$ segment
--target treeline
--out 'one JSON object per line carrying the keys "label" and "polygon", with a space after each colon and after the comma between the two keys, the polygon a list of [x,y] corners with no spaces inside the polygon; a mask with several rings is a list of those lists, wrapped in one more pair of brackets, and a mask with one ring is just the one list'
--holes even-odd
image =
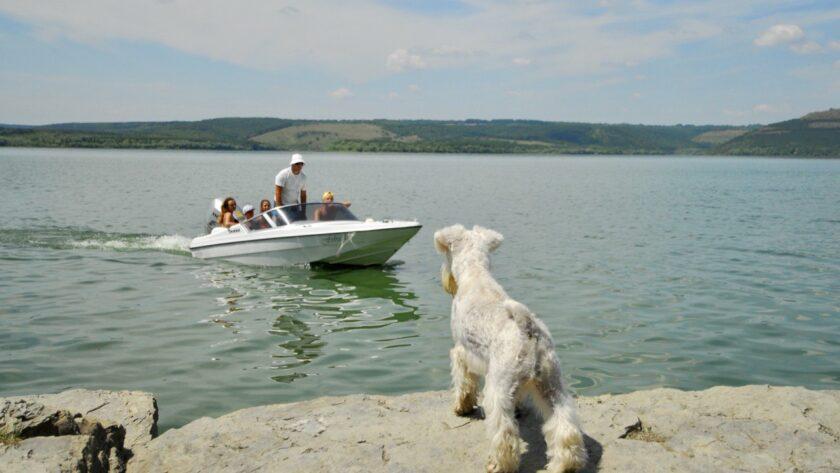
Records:
{"label": "treeline", "polygon": [[[475,154],[631,154],[664,154],[668,152],[661,149],[641,149],[595,146],[557,146],[534,144],[528,144],[496,140],[476,140],[416,141],[373,140],[344,140],[333,143],[326,150],[333,151],[408,153],[452,153]],[[689,155],[697,151],[693,149],[688,151]]]}
{"label": "treeline", "polygon": [[246,150],[261,149],[258,144],[245,142],[241,143],[216,141],[212,140],[195,140],[136,135],[116,135],[97,133],[42,131],[18,131],[10,132],[6,129],[0,129],[0,146],[15,147],[75,148],[120,148],[143,149],[196,149],[219,150]]}
{"label": "treeline", "polygon": [[[820,156],[840,156],[840,110],[813,113],[803,118],[766,126],[736,127],[712,125],[687,125],[659,126],[620,124],[600,124],[522,120],[471,120],[455,121],[433,120],[298,120],[271,118],[225,118],[188,122],[71,123],[40,126],[0,126],[0,146],[43,147],[246,150],[317,150],[379,152],[448,153],[595,154],[726,154]],[[723,139],[716,141],[708,139],[713,135]]]}
{"label": "treeline", "polygon": [[840,157],[840,109],[832,109],[827,111],[809,114],[801,118],[772,124],[760,128],[722,144],[718,149],[721,153],[731,155],[817,156],[824,157]]}

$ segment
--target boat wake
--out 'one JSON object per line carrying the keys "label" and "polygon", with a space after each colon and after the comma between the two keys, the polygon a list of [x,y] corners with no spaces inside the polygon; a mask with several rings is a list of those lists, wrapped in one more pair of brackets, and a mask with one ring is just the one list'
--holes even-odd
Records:
{"label": "boat wake", "polygon": [[178,254],[189,254],[189,246],[190,238],[176,234],[172,235],[129,234],[102,232],[77,228],[54,228],[10,229],[0,229],[0,246],[13,247],[27,247],[57,249],[61,250],[74,249],[83,249],[125,251],[160,251]]}

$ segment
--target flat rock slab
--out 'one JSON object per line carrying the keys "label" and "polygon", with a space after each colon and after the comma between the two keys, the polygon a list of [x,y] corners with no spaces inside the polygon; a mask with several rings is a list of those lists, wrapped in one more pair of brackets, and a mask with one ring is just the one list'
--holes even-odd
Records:
{"label": "flat rock slab", "polygon": [[85,436],[74,435],[70,436],[38,437],[24,440],[12,446],[0,445],[0,472],[50,473],[57,472],[78,472],[87,470],[84,458],[88,444],[88,440]]}
{"label": "flat rock slab", "polygon": [[[450,407],[450,395],[445,392],[426,392],[393,397],[359,395],[321,398],[304,402],[243,409],[216,419],[202,418],[151,441],[130,460],[127,472],[335,472],[424,472],[483,471],[489,444],[480,415],[468,418],[454,416]],[[662,389],[578,399],[591,460],[585,471],[621,472],[634,471],[673,471],[840,472],[840,391],[814,391],[789,387],[749,386],[737,388],[718,387],[697,392]],[[545,466],[545,446],[540,433],[540,423],[534,414],[524,413],[520,420],[521,434],[529,445],[523,456],[521,472],[537,471]]]}
{"label": "flat rock slab", "polygon": [[34,410],[43,410],[43,412],[66,411],[79,415],[88,421],[101,423],[103,427],[124,426],[125,432],[124,447],[130,449],[141,447],[157,435],[158,410],[155,398],[150,393],[135,391],[115,391],[75,389],[55,394],[48,394],[0,398],[0,406],[27,403]]}
{"label": "flat rock slab", "polygon": [[56,394],[24,396],[0,398],[0,473],[42,472],[121,473],[125,471],[125,461],[134,451],[138,451],[157,434],[157,406],[152,394],[126,391],[119,392],[83,390],[77,389]]}

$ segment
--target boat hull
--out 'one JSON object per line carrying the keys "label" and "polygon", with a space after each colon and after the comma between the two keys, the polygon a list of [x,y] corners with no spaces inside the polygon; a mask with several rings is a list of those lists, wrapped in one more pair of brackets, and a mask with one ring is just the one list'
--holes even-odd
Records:
{"label": "boat hull", "polygon": [[215,243],[207,245],[191,247],[193,256],[206,259],[221,259],[249,265],[268,266],[283,266],[312,263],[365,266],[378,265],[383,264],[420,230],[420,225],[413,222],[409,224],[397,224],[371,229],[357,228],[312,234],[303,234],[289,235],[281,232],[266,238]]}

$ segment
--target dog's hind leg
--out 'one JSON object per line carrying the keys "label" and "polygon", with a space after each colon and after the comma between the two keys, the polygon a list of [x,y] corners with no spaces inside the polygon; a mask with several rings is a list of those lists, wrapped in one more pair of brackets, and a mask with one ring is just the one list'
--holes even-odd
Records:
{"label": "dog's hind leg", "polygon": [[529,383],[529,389],[534,404],[540,412],[544,420],[542,429],[547,447],[547,455],[549,462],[546,469],[549,473],[560,473],[570,471],[576,471],[584,467],[587,461],[587,454],[584,442],[583,433],[580,428],[576,412],[574,399],[565,389],[560,378],[559,363],[554,355],[545,361],[547,365],[542,378]]}
{"label": "dog's hind leg", "polygon": [[457,345],[450,351],[451,365],[451,373],[454,396],[454,411],[457,415],[461,416],[469,414],[474,411],[477,401],[478,377],[469,371],[466,357],[467,353],[463,346]]}
{"label": "dog's hind leg", "polygon": [[491,369],[486,376],[483,403],[486,414],[487,429],[491,442],[491,449],[486,471],[493,473],[517,471],[519,466],[521,445],[515,413],[516,394],[518,381],[515,377],[508,373],[500,373]]}

